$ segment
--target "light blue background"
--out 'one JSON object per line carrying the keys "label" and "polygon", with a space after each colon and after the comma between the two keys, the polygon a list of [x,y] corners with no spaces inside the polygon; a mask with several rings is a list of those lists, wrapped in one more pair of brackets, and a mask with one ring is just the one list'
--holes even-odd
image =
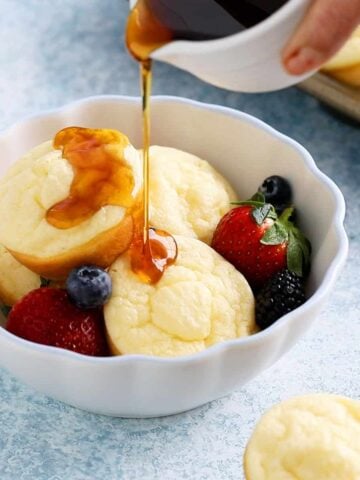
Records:
{"label": "light blue background", "polygon": [[[336,181],[344,193],[348,204],[347,229],[351,243],[350,258],[326,308],[313,328],[292,351],[273,367],[247,386],[228,397],[188,413],[168,418],[147,420],[128,420],[108,418],[86,413],[49,399],[24,386],[4,371],[0,372],[0,480],[85,480],[156,479],[237,480],[242,478],[242,457],[247,439],[261,413],[271,405],[292,395],[320,391],[334,392],[359,398],[360,327],[359,323],[360,219],[360,188],[359,129],[357,125],[333,113],[309,96],[294,88],[264,95],[241,95],[210,87],[190,76],[165,65],[156,65],[154,93],[178,95],[237,108],[255,115],[304,144],[313,155],[321,169]],[[123,33],[127,7],[127,0],[0,0],[0,128],[4,128],[26,115],[62,105],[72,100],[95,94],[121,94],[138,95],[138,66],[127,56],[123,44]]]}

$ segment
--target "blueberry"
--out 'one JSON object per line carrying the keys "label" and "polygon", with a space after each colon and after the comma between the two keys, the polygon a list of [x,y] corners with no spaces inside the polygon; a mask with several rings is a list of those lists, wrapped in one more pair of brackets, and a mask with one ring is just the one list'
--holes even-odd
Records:
{"label": "blueberry", "polygon": [[262,185],[259,187],[258,191],[262,193],[265,198],[265,202],[272,204],[279,213],[291,204],[292,196],[292,192],[291,187],[288,181],[282,177],[277,175],[273,175],[265,179]]}
{"label": "blueberry", "polygon": [[66,289],[72,301],[80,308],[94,308],[103,305],[110,298],[112,290],[112,284],[111,279],[108,273],[102,269],[94,265],[83,265],[72,270],[69,275],[66,282]]}

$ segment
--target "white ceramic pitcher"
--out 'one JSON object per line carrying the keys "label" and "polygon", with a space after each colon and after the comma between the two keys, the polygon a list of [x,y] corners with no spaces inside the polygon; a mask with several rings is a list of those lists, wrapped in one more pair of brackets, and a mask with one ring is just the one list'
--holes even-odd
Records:
{"label": "white ceramic pitcher", "polygon": [[[191,73],[209,83],[229,90],[245,92],[262,92],[281,89],[299,82],[310,75],[298,76],[289,75],[285,70],[281,61],[281,51],[303,17],[311,0],[289,0],[286,4],[264,21],[249,29],[221,39],[202,41],[175,40],[153,52],[152,58],[161,61],[166,62]],[[130,0],[131,8],[136,4],[136,0]]]}

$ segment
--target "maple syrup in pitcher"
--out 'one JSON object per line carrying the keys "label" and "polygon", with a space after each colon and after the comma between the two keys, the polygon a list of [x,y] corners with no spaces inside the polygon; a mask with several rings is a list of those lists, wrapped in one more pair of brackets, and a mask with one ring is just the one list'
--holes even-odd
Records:
{"label": "maple syrup in pitcher", "polygon": [[128,19],[126,35],[126,42],[129,50],[136,59],[143,61],[149,58],[151,52],[171,41],[179,39],[188,40],[207,40],[225,37],[256,25],[264,20],[284,5],[289,0],[138,0]]}
{"label": "maple syrup in pitcher", "polygon": [[233,34],[255,25],[265,19],[285,4],[287,0],[139,0],[129,15],[126,31],[126,44],[133,57],[140,62],[142,93],[143,131],[143,195],[142,214],[135,219],[135,233],[133,242],[130,248],[132,269],[146,282],[154,283],[160,279],[165,267],[175,262],[177,252],[176,242],[173,237],[165,232],[151,229],[149,225],[149,174],[150,120],[150,101],[152,76],[150,55],[156,49],[176,39],[205,40],[220,38]]}

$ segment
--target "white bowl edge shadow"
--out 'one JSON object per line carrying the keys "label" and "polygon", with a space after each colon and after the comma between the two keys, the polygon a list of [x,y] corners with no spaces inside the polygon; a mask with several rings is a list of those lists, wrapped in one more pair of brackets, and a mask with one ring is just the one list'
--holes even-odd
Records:
{"label": "white bowl edge shadow", "polygon": [[[345,212],[345,204],[342,194],[334,182],[318,169],[310,154],[298,143],[275,130],[263,122],[249,115],[229,108],[201,103],[181,98],[164,96],[153,98],[153,109],[181,106],[234,118],[266,132],[271,136],[295,149],[301,158],[305,166],[312,174],[326,189],[336,205],[333,215],[332,223],[334,240],[336,244],[336,254],[328,266],[325,274],[318,288],[310,297],[305,304],[282,318],[271,327],[252,336],[228,341],[215,345],[197,354],[174,358],[163,358],[140,355],[129,355],[114,357],[95,358],[56,348],[36,344],[19,338],[8,332],[4,328],[0,328],[0,339],[13,344],[15,348],[19,348],[47,355],[67,358],[81,364],[111,365],[140,364],[146,363],[158,366],[167,365],[179,366],[186,365],[194,365],[220,355],[226,351],[256,344],[265,344],[272,337],[277,335],[285,326],[289,329],[299,316],[303,317],[309,315],[313,309],[324,302],[330,291],[345,261],[348,248],[348,242],[343,223]],[[85,108],[118,104],[125,105],[138,106],[138,116],[140,120],[140,99],[133,97],[109,96],[99,96],[82,99],[59,108],[28,117],[0,133],[0,142],[7,136],[13,135],[18,131],[37,121],[41,123],[44,119],[71,116]],[[269,361],[268,367],[278,358],[275,352],[274,359]],[[144,415],[140,414],[120,415],[123,416],[154,416]],[[177,413],[175,410],[163,414]]]}

